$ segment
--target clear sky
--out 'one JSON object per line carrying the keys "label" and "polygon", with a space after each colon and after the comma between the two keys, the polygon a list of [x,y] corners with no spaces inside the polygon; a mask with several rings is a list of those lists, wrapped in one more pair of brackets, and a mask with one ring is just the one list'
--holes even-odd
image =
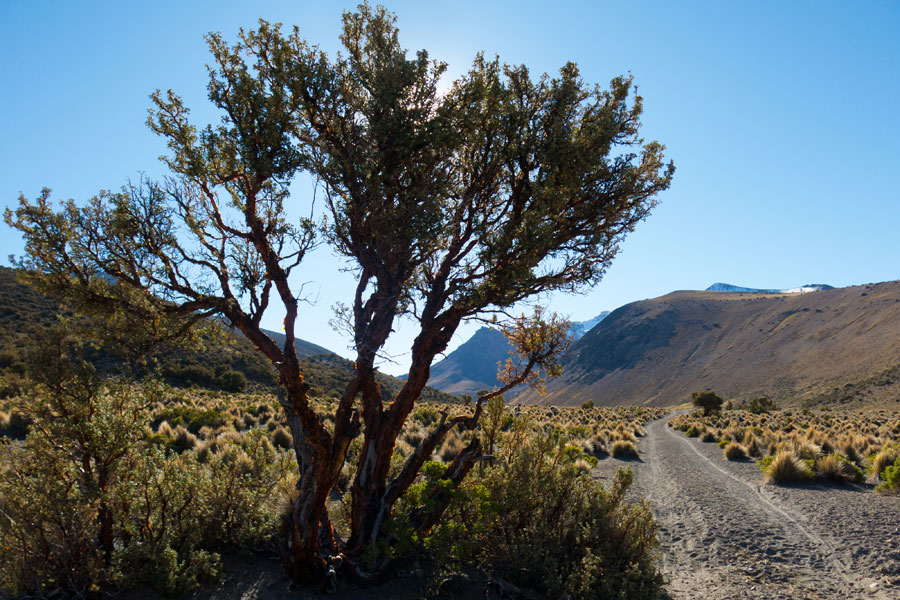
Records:
{"label": "clear sky", "polygon": [[[781,288],[816,282],[842,286],[897,279],[900,250],[900,1],[676,2],[473,1],[435,2],[387,0],[384,4],[397,15],[403,45],[449,63],[448,81],[466,70],[477,50],[528,66],[533,73],[554,72],[566,61],[577,61],[587,82],[607,83],[614,75],[631,72],[645,100],[644,137],[664,143],[677,168],[674,182],[653,214],[628,238],[602,283],[584,295],[551,297],[550,307],[580,321],[627,303],[681,289],[702,289],[717,281],[752,287]],[[206,32],[218,31],[232,41],[239,27],[253,27],[258,18],[299,26],[303,35],[332,54],[337,48],[341,12],[356,3],[295,1],[85,2],[2,0],[0,4],[0,205],[12,206],[20,192],[33,199],[45,185],[58,197],[84,200],[102,189],[114,189],[143,172],[158,177],[165,144],[144,126],[151,91],[172,88],[184,98],[199,125],[217,119],[206,98]],[[326,249],[308,260],[297,281],[306,281],[312,304],[304,307],[298,335],[348,356],[347,342],[328,326],[333,304],[351,298],[353,285]],[[388,349],[397,361],[382,367],[391,373],[403,372],[412,330],[407,325]],[[0,257],[22,252],[18,233],[1,226]],[[298,206],[308,206],[312,185],[300,179],[293,189]],[[453,345],[463,342],[478,325],[463,328]],[[265,324],[279,329],[282,316],[274,312]]]}

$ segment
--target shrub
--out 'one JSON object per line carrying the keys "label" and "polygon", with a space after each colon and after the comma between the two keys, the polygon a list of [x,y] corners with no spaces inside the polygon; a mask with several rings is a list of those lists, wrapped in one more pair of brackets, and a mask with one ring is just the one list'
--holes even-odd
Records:
{"label": "shrub", "polygon": [[581,408],[587,410],[592,409],[594,408],[595,404],[593,400],[587,400],[581,404]]}
{"label": "shrub", "polygon": [[707,431],[703,433],[700,437],[700,441],[706,443],[711,443],[716,442],[716,436],[712,432],[707,430]]}
{"label": "shrub", "polygon": [[639,457],[638,451],[636,446],[633,442],[625,440],[616,440],[611,447],[611,454],[613,457],[621,459],[626,458],[631,458],[635,459]]}
{"label": "shrub", "polygon": [[864,480],[864,475],[861,469],[855,465],[845,457],[832,453],[820,458],[816,462],[816,469],[822,477],[831,481],[841,483],[853,482],[860,483]]}
{"label": "shrub", "polygon": [[247,380],[245,375],[238,371],[232,370],[228,370],[219,375],[216,381],[216,385],[223,390],[231,392],[242,392],[246,390],[247,386]]}
{"label": "shrub", "polygon": [[893,465],[887,467],[882,471],[881,478],[883,479],[883,483],[876,488],[877,491],[887,493],[900,493],[900,456],[895,461]]}
{"label": "shrub", "polygon": [[272,432],[272,441],[275,446],[284,449],[290,449],[294,443],[291,434],[284,427],[279,427]]}
{"label": "shrub", "polygon": [[747,458],[747,454],[743,446],[736,442],[730,442],[724,449],[724,457],[728,460],[741,460]]}
{"label": "shrub", "polygon": [[560,458],[565,449],[544,432],[534,432],[516,448],[501,447],[499,454],[509,456],[508,460],[498,460],[479,477],[475,477],[463,485],[444,522],[426,542],[446,568],[474,566],[527,591],[522,594],[529,597],[582,599],[605,598],[654,599],[660,597],[663,581],[653,562],[658,546],[655,523],[648,505],[627,503],[622,500],[631,482],[631,470],[620,470],[608,489],[584,475],[572,474]]}
{"label": "shrub", "polygon": [[38,452],[34,445],[40,441],[32,437],[23,448],[10,444],[0,446],[0,463],[5,467],[0,474],[0,497],[4,498],[0,522],[0,598],[27,594],[40,596],[46,591],[57,590],[63,594],[76,594],[103,580],[103,560],[97,544],[97,504],[77,482],[77,467],[64,459],[47,443]]}
{"label": "shrub", "polygon": [[778,410],[777,404],[772,400],[766,396],[762,396],[750,400],[747,404],[747,410],[755,414],[766,414],[772,411]]}
{"label": "shrub", "polygon": [[685,433],[686,436],[691,438],[700,436],[700,430],[697,426],[693,425],[689,427]]}
{"label": "shrub", "polygon": [[900,453],[892,448],[884,448],[872,457],[872,475],[875,480],[879,480],[885,469],[893,464],[900,457]]}
{"label": "shrub", "polygon": [[763,459],[759,462],[761,468],[765,474],[767,483],[782,484],[792,483],[807,480],[813,476],[812,470],[809,465],[798,457],[793,451],[785,450],[777,453],[774,457],[770,456]]}
{"label": "shrub", "polygon": [[275,513],[271,505],[271,492],[287,470],[286,457],[277,454],[261,430],[232,441],[221,435],[220,453],[210,454],[202,465],[188,448],[196,444],[196,438],[180,425],[174,430],[166,424],[167,435],[149,432],[145,407],[153,405],[160,390],[151,382],[138,393],[129,386],[112,386],[101,381],[88,364],[67,362],[68,348],[55,346],[52,340],[42,348],[42,383],[33,396],[23,399],[28,417],[35,421],[23,444],[0,444],[0,496],[3,505],[0,520],[0,598],[17,595],[85,597],[111,585],[126,586],[147,583],[165,594],[184,593],[220,575],[218,550],[262,542],[274,528]]}

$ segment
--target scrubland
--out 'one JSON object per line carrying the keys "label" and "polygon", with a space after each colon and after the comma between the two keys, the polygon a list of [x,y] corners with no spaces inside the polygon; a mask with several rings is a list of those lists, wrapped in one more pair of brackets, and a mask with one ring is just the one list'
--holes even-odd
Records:
{"label": "scrubland", "polygon": [[797,411],[785,410],[757,413],[744,410],[725,410],[705,417],[696,413],[676,416],[668,422],[670,426],[703,443],[716,443],[723,448],[723,458],[727,460],[753,459],[757,462],[766,481],[777,485],[815,479],[837,483],[850,483],[867,485],[882,493],[900,493],[900,411],[871,409],[850,411],[808,410]]}
{"label": "scrubland", "polygon": [[[292,458],[292,437],[275,396],[267,392],[238,393],[169,387],[159,383],[135,385],[98,380],[81,390],[76,376],[57,390],[39,386],[0,402],[0,594],[86,596],[131,589],[177,597],[207,588],[226,576],[223,558],[242,552],[271,557],[277,553],[283,513],[296,489],[297,469]],[[509,408],[499,398],[487,404],[476,430],[452,430],[400,503],[404,514],[432,492],[455,455],[475,435],[481,436],[486,456],[458,489],[447,489],[450,504],[444,520],[419,537],[399,519],[387,525],[398,565],[409,564],[418,577],[420,564],[429,564],[421,593],[440,597],[443,587],[463,575],[482,592],[490,584],[543,597],[587,598],[625,592],[632,598],[659,598],[663,582],[654,562],[658,547],[655,520],[646,504],[623,500],[632,480],[629,470],[620,472],[604,487],[591,478],[592,467],[613,455],[634,456],[646,423],[665,414],[660,408]],[[399,472],[404,460],[441,420],[475,409],[461,404],[422,403],[412,414],[394,449],[394,469]],[[348,460],[329,501],[329,516],[336,530],[348,528],[351,466],[360,452],[360,438],[352,443]],[[319,416],[328,424],[336,399],[314,399]]]}

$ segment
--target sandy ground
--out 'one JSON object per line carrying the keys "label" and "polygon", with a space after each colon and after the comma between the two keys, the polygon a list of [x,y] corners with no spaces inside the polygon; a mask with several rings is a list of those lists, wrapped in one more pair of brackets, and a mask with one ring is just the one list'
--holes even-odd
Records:
{"label": "sandy ground", "polygon": [[716,444],[699,442],[665,426],[666,419],[647,425],[647,436],[639,441],[641,461],[603,460],[594,473],[602,479],[609,478],[617,467],[630,466],[636,472],[631,498],[647,498],[658,521],[661,546],[660,566],[668,581],[667,589],[673,599],[773,598],[812,599],[900,599],[900,497],[874,494],[869,486],[837,486],[818,484],[784,487],[763,484],[762,474],[753,461],[727,462]]}

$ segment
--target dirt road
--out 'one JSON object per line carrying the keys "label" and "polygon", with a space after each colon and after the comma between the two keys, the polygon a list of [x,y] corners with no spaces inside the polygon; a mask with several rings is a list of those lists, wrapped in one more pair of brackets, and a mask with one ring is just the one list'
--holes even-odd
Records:
{"label": "dirt road", "polygon": [[[900,498],[880,496],[863,486],[841,487],[812,484],[785,488],[763,484],[761,472],[752,461],[727,462],[716,444],[703,443],[668,428],[664,419],[647,425],[647,436],[640,441],[641,460],[628,463],[635,471],[634,497],[642,496],[650,502],[659,524],[662,547],[661,567],[667,577],[672,598],[721,598],[900,599]],[[603,461],[601,471],[608,475],[623,462],[610,459]]]}

